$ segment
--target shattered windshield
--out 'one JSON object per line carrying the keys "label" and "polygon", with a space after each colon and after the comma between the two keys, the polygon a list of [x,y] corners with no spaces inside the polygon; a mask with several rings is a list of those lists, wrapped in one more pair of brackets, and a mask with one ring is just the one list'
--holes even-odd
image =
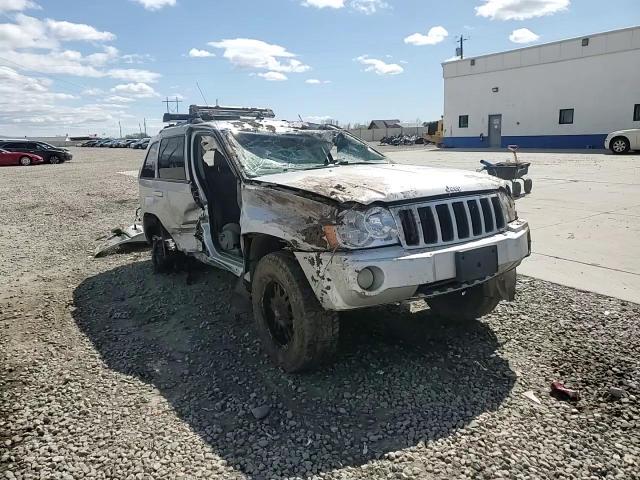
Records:
{"label": "shattered windshield", "polygon": [[242,131],[229,134],[230,140],[236,145],[239,159],[247,175],[251,177],[285,172],[295,170],[304,170],[350,164],[373,163],[387,163],[386,157],[373,149],[363,142],[340,131],[307,130],[302,132],[297,131],[284,133],[260,132],[248,132]]}

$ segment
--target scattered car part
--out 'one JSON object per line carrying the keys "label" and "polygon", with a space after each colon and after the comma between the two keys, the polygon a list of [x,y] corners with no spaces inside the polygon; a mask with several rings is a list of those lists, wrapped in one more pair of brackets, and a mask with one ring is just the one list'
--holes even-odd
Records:
{"label": "scattered car part", "polygon": [[577,401],[580,399],[579,391],[567,388],[563,383],[558,381],[551,382],[551,395],[560,400]]}
{"label": "scattered car part", "polygon": [[97,248],[94,254],[95,259],[101,257],[113,252],[118,248],[124,245],[143,244],[147,244],[147,240],[142,224],[138,221],[138,217],[140,209],[138,208],[136,211],[134,224],[124,229],[116,228],[111,231],[111,234],[102,245]]}

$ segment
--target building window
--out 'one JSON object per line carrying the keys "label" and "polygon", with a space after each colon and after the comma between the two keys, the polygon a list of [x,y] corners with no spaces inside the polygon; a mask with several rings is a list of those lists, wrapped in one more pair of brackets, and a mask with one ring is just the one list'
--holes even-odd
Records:
{"label": "building window", "polygon": [[468,128],[469,122],[469,116],[467,115],[460,115],[459,118],[459,128]]}
{"label": "building window", "polygon": [[561,109],[559,112],[559,124],[573,124],[574,122],[574,109]]}
{"label": "building window", "polygon": [[640,121],[640,104],[635,104],[634,106],[633,121]]}
{"label": "building window", "polygon": [[473,66],[475,66],[476,62],[475,63],[475,59],[471,59],[470,61],[470,65]]}
{"label": "building window", "polygon": [[589,38],[583,38],[582,41],[582,46],[585,47],[589,45]]}

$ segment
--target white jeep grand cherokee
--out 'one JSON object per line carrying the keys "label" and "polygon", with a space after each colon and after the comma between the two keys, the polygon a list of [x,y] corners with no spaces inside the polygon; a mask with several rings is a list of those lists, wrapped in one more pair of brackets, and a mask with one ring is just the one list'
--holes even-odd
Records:
{"label": "white jeep grand cherokee", "polygon": [[156,272],[168,272],[179,257],[187,255],[240,276],[250,295],[254,316],[264,349],[287,371],[301,371],[330,358],[336,347],[338,335],[338,311],[395,303],[418,297],[425,298],[435,313],[453,320],[471,320],[491,312],[502,299],[512,299],[515,293],[515,269],[530,252],[529,224],[517,217],[515,206],[502,181],[488,175],[459,170],[395,164],[363,142],[337,127],[274,120],[271,110],[192,106],[188,115],[165,115],[165,121],[177,121],[151,140],[139,177],[141,207],[145,233],[152,246],[152,259]]}

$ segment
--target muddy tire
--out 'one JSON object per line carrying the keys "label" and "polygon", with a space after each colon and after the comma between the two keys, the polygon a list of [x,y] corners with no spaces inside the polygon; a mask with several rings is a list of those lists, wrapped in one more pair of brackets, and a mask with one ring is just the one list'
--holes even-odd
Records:
{"label": "muddy tire", "polygon": [[251,288],[253,312],[259,336],[264,349],[278,366],[289,372],[298,372],[311,369],[321,364],[332,360],[336,351],[339,334],[338,313],[324,310],[318,301],[302,270],[293,256],[286,252],[274,252],[262,258],[255,269]]}
{"label": "muddy tire", "polygon": [[154,273],[161,274],[170,272],[173,268],[174,264],[174,254],[169,249],[165,240],[159,236],[154,236],[152,242],[152,261]]}
{"label": "muddy tire", "polygon": [[[467,289],[446,294],[427,299],[428,305],[435,314],[448,320],[462,322],[470,322],[485,315],[491,313],[502,299],[501,295],[498,288],[498,282],[501,281],[500,277],[496,277],[484,283]],[[515,275],[513,275],[513,282],[515,282]]]}

